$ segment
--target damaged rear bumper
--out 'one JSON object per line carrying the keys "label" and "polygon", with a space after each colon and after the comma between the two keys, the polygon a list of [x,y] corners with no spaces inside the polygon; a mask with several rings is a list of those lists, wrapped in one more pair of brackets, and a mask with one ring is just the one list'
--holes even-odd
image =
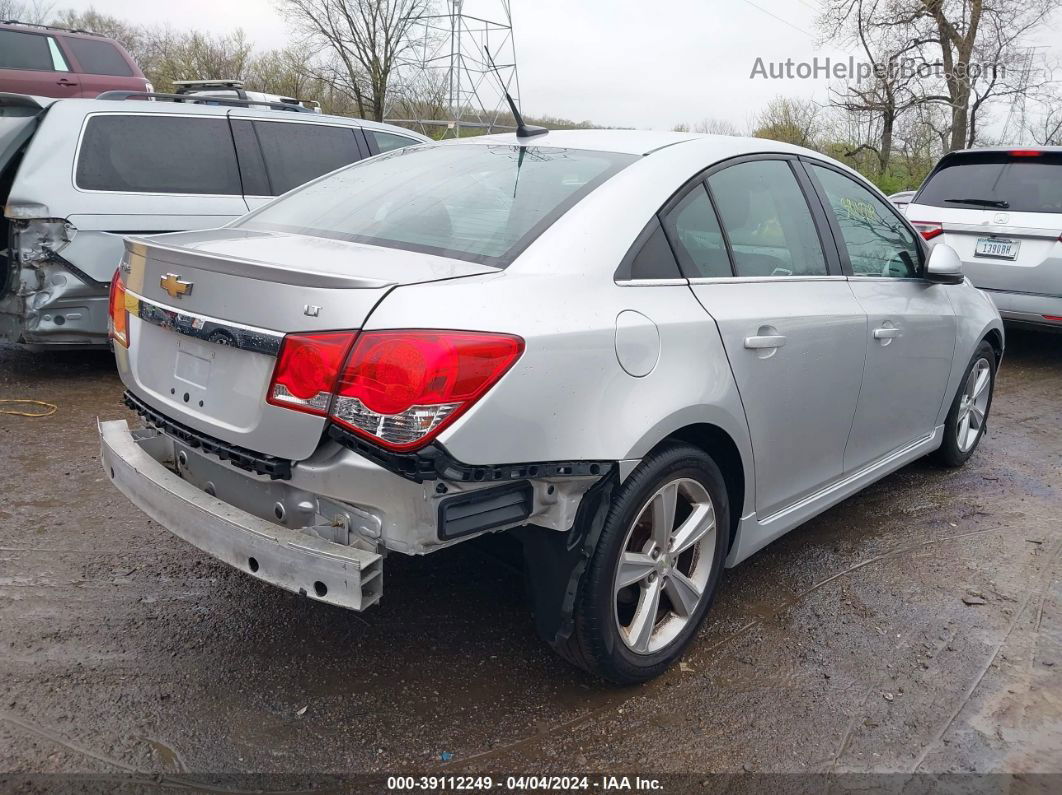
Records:
{"label": "damaged rear bumper", "polygon": [[131,432],[125,420],[100,422],[101,461],[114,486],[147,515],[184,540],[224,562],[270,584],[322,601],[355,610],[363,610],[378,601],[382,592],[382,556],[355,546],[332,543],[308,532],[286,528],[253,515],[200,490],[159,462],[165,459],[165,451],[147,449],[153,446],[172,446],[172,441],[153,430]]}
{"label": "damaged rear bumper", "polygon": [[20,343],[33,347],[48,347],[106,348],[107,342],[108,296],[107,286],[78,275],[60,262],[49,261],[32,268],[26,267],[16,276],[12,291],[5,292],[0,284],[0,340]]}

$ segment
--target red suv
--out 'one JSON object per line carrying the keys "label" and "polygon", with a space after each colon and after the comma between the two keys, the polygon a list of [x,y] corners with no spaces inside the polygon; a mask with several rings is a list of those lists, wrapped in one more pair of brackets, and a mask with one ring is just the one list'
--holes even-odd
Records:
{"label": "red suv", "polygon": [[102,92],[112,90],[151,91],[151,87],[140,68],[124,48],[112,39],[89,32],[9,21],[0,23],[0,92],[15,93],[57,98],[78,97],[95,97]]}

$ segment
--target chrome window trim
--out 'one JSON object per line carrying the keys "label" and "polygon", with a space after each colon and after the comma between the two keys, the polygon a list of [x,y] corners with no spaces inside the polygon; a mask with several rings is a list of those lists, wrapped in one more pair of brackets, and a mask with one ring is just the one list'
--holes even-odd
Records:
{"label": "chrome window trim", "polygon": [[142,321],[176,333],[203,341],[277,357],[285,334],[270,330],[228,321],[223,321],[197,313],[178,310],[149,299],[127,290],[126,309]]}
{"label": "chrome window trim", "polygon": [[688,279],[691,285],[700,285],[746,283],[768,283],[791,282],[824,281],[844,281],[848,279],[845,275],[828,275],[787,276],[727,277],[697,277]]}
{"label": "chrome window trim", "polygon": [[854,275],[847,277],[849,281],[886,283],[901,282],[911,282],[929,284],[933,284],[925,278],[921,277],[912,277],[908,276],[902,277],[870,276],[866,275]]}
{"label": "chrome window trim", "polygon": [[655,287],[660,286],[688,286],[691,282],[684,278],[662,278],[660,279],[633,279],[615,280],[615,284],[622,287],[643,286]]}

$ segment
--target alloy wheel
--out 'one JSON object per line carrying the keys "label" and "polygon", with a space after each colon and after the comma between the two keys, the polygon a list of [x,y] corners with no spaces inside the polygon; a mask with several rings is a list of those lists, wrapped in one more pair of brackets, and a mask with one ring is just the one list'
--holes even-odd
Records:
{"label": "alloy wheel", "polygon": [[981,358],[975,363],[968,377],[960,402],[956,431],[957,437],[957,444],[961,452],[966,453],[973,448],[984,425],[991,392],[991,365],[987,359]]}
{"label": "alloy wheel", "polygon": [[674,640],[694,617],[705,594],[715,555],[717,526],[714,506],[706,488],[698,481],[688,478],[678,478],[663,485],[644,504],[627,532],[614,579],[614,615],[619,634],[625,645],[635,653],[650,654],[661,650]]}

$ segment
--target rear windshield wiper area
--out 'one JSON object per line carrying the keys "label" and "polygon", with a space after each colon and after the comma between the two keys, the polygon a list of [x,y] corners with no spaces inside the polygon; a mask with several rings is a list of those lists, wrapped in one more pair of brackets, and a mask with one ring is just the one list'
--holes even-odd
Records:
{"label": "rear windshield wiper area", "polygon": [[996,200],[972,198],[951,198],[943,200],[948,203],[964,204],[996,208],[1002,209],[1006,209],[1010,207],[1010,202],[1003,200]]}

